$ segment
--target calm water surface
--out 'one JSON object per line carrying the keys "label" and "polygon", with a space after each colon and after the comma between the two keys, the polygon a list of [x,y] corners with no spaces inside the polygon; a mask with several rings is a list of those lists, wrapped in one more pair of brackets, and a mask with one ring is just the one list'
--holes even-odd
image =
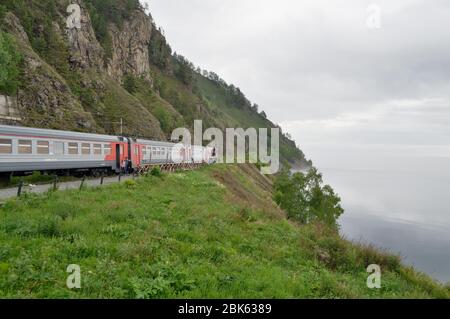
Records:
{"label": "calm water surface", "polygon": [[402,169],[402,165],[386,166],[382,169],[356,169],[325,167],[318,167],[324,175],[325,182],[331,184],[341,197],[345,213],[340,220],[342,234],[349,239],[366,243],[370,243],[393,252],[402,254],[405,262],[443,282],[450,282],[450,159],[424,158],[414,161],[410,161],[405,165],[408,169]]}

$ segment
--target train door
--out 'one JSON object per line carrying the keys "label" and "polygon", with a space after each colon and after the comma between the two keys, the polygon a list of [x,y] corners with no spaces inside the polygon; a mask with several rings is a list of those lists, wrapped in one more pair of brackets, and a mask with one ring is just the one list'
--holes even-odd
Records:
{"label": "train door", "polygon": [[128,150],[127,154],[128,154],[127,156],[130,162],[131,160],[132,162],[132,146],[131,139],[129,138],[127,138],[128,144]]}
{"label": "train door", "polygon": [[134,154],[135,156],[133,164],[136,166],[140,166],[140,165],[142,161],[141,154],[141,149],[140,151],[141,146],[137,144],[135,144],[133,145],[134,149]]}
{"label": "train door", "polygon": [[120,170],[121,168],[121,146],[120,144],[116,144],[116,170]]}

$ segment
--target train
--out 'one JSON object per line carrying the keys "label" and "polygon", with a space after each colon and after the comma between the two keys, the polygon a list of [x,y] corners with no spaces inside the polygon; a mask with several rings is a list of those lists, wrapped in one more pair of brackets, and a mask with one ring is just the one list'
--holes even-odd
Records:
{"label": "train", "polygon": [[128,173],[140,171],[144,168],[159,165],[170,165],[211,164],[215,162],[215,148],[211,147],[188,145],[177,143],[144,139],[67,131],[14,126],[0,125],[0,174],[14,174],[21,175],[37,171],[44,172],[66,173],[83,172],[88,171],[94,173],[121,172]]}

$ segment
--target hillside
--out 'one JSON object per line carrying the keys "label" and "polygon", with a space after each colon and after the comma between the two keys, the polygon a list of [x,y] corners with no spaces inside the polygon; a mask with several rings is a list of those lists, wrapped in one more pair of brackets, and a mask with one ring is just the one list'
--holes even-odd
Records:
{"label": "hillside", "polygon": [[[149,176],[115,185],[78,191],[52,192],[42,196],[30,196],[4,203],[0,211],[0,296],[6,298],[253,298],[449,298],[448,290],[436,284],[429,278],[401,265],[398,257],[389,255],[372,248],[349,243],[339,237],[336,231],[321,224],[300,225],[290,221],[272,200],[272,180],[261,175],[252,165],[226,166],[215,165],[197,171],[176,173],[159,177]],[[366,266],[372,263],[378,263],[382,269],[382,289],[368,289]],[[66,288],[67,267],[70,263],[81,266],[81,289],[70,290]]]}
{"label": "hillside", "polygon": [[[13,101],[14,117],[19,119],[18,124],[28,126],[114,134],[121,134],[120,122],[122,118],[124,135],[157,139],[167,139],[174,128],[181,126],[192,127],[194,119],[202,119],[205,127],[245,127],[268,128],[276,126],[235,86],[229,85],[213,72],[207,72],[193,66],[187,59],[173,52],[151,16],[147,15],[137,0],[76,0],[81,8],[81,29],[67,29],[66,25],[68,0],[1,0],[0,5],[1,33],[0,44],[6,57],[15,57],[1,60],[2,68],[10,70],[4,77],[0,76],[0,95],[9,96]],[[304,155],[284,133],[281,142],[282,162],[298,167],[310,165]]]}

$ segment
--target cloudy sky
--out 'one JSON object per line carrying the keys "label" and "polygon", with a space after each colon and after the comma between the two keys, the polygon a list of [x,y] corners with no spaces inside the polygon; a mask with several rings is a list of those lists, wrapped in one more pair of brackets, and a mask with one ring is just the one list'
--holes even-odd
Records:
{"label": "cloudy sky", "polygon": [[[173,49],[187,57],[197,65],[220,74],[227,81],[240,87],[250,99],[267,112],[270,118],[292,134],[297,142],[319,167],[341,163],[364,166],[394,157],[450,157],[450,27],[450,1],[446,0],[327,0],[226,0],[148,0],[150,11],[158,25],[162,27]],[[377,7],[381,11],[378,20]]]}

